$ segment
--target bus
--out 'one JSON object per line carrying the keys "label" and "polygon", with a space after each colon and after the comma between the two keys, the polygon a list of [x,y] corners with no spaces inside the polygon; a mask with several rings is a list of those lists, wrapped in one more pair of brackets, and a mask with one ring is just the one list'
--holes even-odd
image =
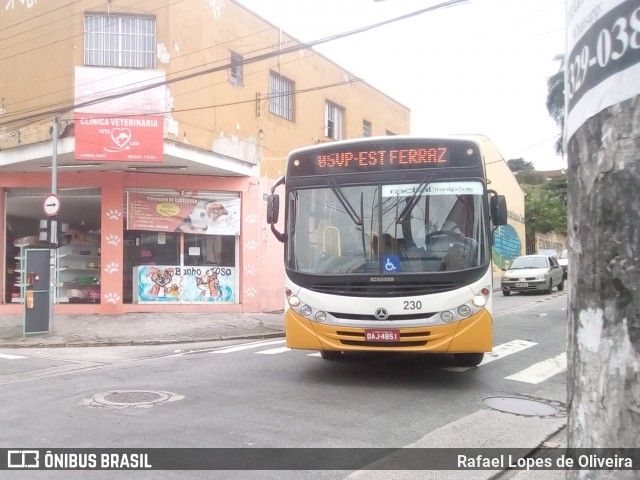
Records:
{"label": "bus", "polygon": [[[487,138],[482,136],[460,136],[425,138],[408,136],[372,137],[340,141],[296,149],[288,155],[285,174],[274,183],[267,201],[267,222],[276,238],[284,243],[286,344],[291,349],[319,350],[323,359],[337,360],[346,352],[417,352],[451,354],[459,366],[476,366],[492,348],[492,230],[508,221],[505,196],[487,188],[484,154]],[[284,231],[278,230],[280,196],[274,191],[284,184]]]}

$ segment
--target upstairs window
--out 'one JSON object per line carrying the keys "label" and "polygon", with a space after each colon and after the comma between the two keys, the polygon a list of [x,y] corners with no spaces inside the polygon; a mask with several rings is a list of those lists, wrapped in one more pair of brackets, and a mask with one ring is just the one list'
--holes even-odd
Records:
{"label": "upstairs window", "polygon": [[294,105],[293,101],[294,97],[294,82],[283,76],[282,76],[275,72],[271,71],[270,74],[270,81],[269,98],[270,112],[291,121],[294,121]]}
{"label": "upstairs window", "polygon": [[341,140],[343,137],[342,131],[343,127],[343,115],[344,113],[342,108],[330,102],[326,102],[325,107],[325,136],[337,140]]}
{"label": "upstairs window", "polygon": [[362,133],[363,137],[371,137],[372,135],[372,123],[366,120],[363,120],[363,131]]}
{"label": "upstairs window", "polygon": [[155,68],[156,48],[156,19],[152,17],[138,16],[97,14],[85,14],[84,48],[84,65],[90,66],[133,68]]}
{"label": "upstairs window", "polygon": [[230,65],[228,77],[230,83],[235,86],[239,87],[243,86],[243,57],[240,55],[230,51]]}

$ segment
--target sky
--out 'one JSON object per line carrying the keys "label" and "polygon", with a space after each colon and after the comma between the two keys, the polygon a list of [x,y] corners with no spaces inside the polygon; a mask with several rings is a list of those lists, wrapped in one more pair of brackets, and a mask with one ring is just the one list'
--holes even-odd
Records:
{"label": "sky", "polygon": [[[411,134],[430,136],[452,133],[475,133],[487,135],[506,159],[520,158],[533,163],[538,170],[554,170],[566,167],[566,160],[555,153],[554,145],[561,131],[546,110],[547,79],[559,70],[558,56],[565,53],[565,0],[471,0],[460,5],[424,13],[365,32],[313,47],[343,68],[407,107],[411,110]],[[309,42],[402,16],[441,3],[445,0],[236,0],[243,5],[300,41]]]}

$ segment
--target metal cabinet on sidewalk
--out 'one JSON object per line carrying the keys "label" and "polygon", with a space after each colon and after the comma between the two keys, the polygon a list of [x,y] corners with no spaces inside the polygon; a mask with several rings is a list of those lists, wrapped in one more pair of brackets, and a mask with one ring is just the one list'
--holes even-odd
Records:
{"label": "metal cabinet on sidewalk", "polygon": [[24,252],[22,279],[24,304],[24,335],[39,333],[45,333],[49,331],[49,327],[51,303],[51,284],[50,280],[51,268],[51,253],[50,249],[36,249],[26,248]]}

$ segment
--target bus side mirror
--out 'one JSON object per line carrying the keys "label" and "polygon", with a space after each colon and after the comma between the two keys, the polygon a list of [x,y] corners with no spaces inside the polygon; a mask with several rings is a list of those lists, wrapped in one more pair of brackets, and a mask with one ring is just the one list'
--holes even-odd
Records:
{"label": "bus side mirror", "polygon": [[491,215],[493,222],[494,227],[498,226],[507,225],[507,208],[506,199],[504,195],[494,195],[490,197],[490,205]]}
{"label": "bus side mirror", "polygon": [[273,225],[277,223],[279,218],[279,195],[275,194],[269,194],[267,201],[267,224]]}
{"label": "bus side mirror", "polygon": [[276,230],[275,225],[278,221],[279,215],[279,195],[275,194],[270,194],[267,199],[267,223],[270,224],[270,227],[273,234],[280,242],[286,242],[286,234],[280,232]]}

